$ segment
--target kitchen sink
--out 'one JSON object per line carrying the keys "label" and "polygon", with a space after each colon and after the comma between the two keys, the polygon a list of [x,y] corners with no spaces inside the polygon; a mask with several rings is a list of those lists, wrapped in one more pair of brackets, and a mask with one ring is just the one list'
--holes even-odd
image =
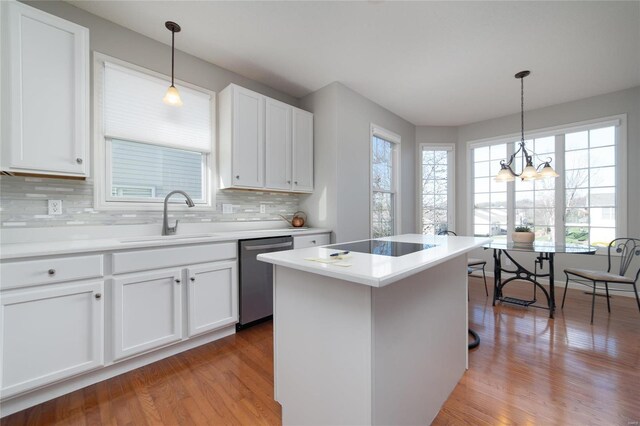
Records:
{"label": "kitchen sink", "polygon": [[120,243],[130,243],[153,242],[173,241],[190,240],[210,238],[219,235],[210,233],[210,234],[179,235],[158,236],[138,237],[139,238],[124,239],[120,240]]}

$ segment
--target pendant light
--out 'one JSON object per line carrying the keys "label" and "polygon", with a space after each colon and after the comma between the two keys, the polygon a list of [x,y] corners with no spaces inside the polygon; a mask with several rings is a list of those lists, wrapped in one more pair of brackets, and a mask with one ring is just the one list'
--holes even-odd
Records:
{"label": "pendant light", "polygon": [[[550,164],[552,160],[550,157],[543,161],[535,168],[533,164],[533,156],[538,157],[534,152],[526,149],[524,134],[524,91],[523,82],[524,78],[530,75],[530,71],[526,70],[516,73],[514,77],[521,80],[521,140],[517,149],[510,157],[508,161],[502,160],[500,162],[501,169],[495,177],[495,181],[500,182],[509,182],[514,181],[516,177],[520,177],[523,181],[528,180],[532,180],[544,178],[554,178],[560,175],[552,168]],[[512,165],[517,154],[522,151],[522,171],[518,174],[513,170]]]}
{"label": "pendant light", "polygon": [[171,85],[168,89],[163,99],[163,102],[168,105],[177,106],[182,106],[183,104],[178,91],[174,84],[174,63],[175,49],[174,45],[175,41],[175,33],[181,31],[181,27],[176,23],[168,20],[165,24],[166,28],[171,31],[172,35],[172,44],[171,67]]}

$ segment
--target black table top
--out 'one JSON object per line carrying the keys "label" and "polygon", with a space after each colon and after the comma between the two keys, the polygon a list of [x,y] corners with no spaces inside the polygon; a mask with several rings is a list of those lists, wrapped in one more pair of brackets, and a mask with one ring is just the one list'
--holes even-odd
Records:
{"label": "black table top", "polygon": [[371,239],[349,243],[343,243],[327,246],[325,248],[330,249],[334,249],[337,251],[347,251],[397,257],[416,252],[431,248],[436,246],[432,244],[400,242]]}

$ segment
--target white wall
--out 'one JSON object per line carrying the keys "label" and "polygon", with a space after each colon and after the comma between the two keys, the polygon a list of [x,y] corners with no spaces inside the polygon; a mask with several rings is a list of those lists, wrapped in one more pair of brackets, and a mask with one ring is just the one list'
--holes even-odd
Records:
{"label": "white wall", "polygon": [[337,104],[338,94],[338,84],[331,84],[319,90],[308,95],[301,100],[301,108],[305,109],[314,113],[314,192],[307,196],[300,196],[300,208],[307,213],[309,223],[314,226],[326,228],[334,230],[332,238],[335,242],[337,224],[338,160],[338,148],[337,144],[338,136]]}
{"label": "white wall", "polygon": [[[401,233],[416,232],[415,201],[415,126],[341,84],[336,82],[301,99],[301,106],[313,112],[316,120],[314,127],[316,164],[315,169],[316,190],[314,194],[301,200],[301,207],[309,213],[312,225],[326,224],[334,230],[335,241],[339,242],[370,238],[370,127],[373,123],[401,136],[400,161],[401,183],[400,200]],[[323,206],[317,204],[323,198],[328,200],[329,210],[335,210],[335,217],[327,215],[329,222],[324,222],[321,210]]]}

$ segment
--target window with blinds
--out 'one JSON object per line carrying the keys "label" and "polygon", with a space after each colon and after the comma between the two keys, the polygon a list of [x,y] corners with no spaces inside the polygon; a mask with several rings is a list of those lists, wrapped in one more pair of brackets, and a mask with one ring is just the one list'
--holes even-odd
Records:
{"label": "window with blinds", "polygon": [[166,195],[173,190],[182,190],[188,193],[196,204],[212,205],[210,170],[213,134],[213,93],[193,86],[177,83],[184,105],[180,107],[165,105],[162,100],[170,79],[139,67],[100,57],[97,64],[95,84],[98,108],[96,112],[101,118],[101,132],[96,148],[103,154],[104,162],[96,181],[102,186],[98,192],[102,194],[98,204],[103,206],[150,205],[161,203]]}

